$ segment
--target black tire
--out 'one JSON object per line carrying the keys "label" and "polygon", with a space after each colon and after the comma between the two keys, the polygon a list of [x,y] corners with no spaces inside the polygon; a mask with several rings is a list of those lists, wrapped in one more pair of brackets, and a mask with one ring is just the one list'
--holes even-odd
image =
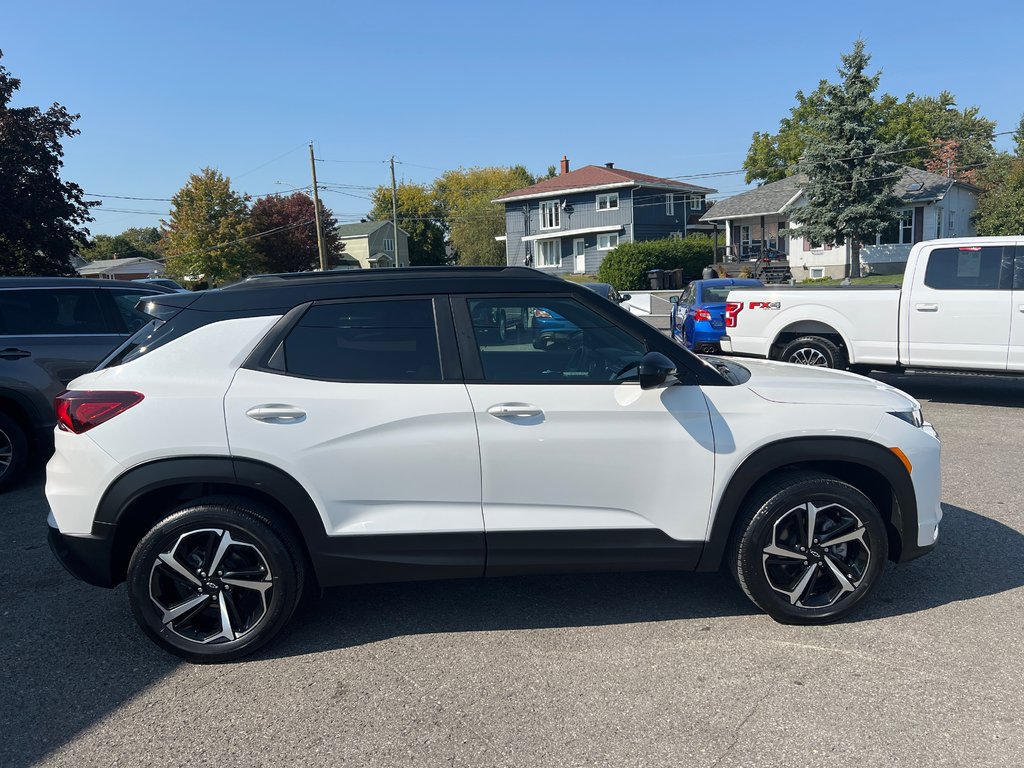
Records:
{"label": "black tire", "polygon": [[[249,655],[274,638],[291,618],[303,591],[304,561],[299,546],[286,528],[274,523],[267,511],[245,500],[217,499],[192,502],[161,521],[142,538],[131,557],[127,575],[128,595],[132,611],[140,627],[162,648],[190,662],[203,663],[226,661]],[[215,565],[229,565],[233,571]],[[166,619],[177,611],[180,615]]]}
{"label": "black tire", "polygon": [[[741,511],[728,553],[731,570],[746,595],[775,620],[787,624],[820,624],[838,620],[856,608],[874,590],[888,556],[888,538],[885,523],[873,503],[856,488],[831,476],[815,472],[795,471],[785,473],[756,489]],[[829,541],[846,538],[842,541],[827,547]],[[813,524],[814,535],[807,535]]]}
{"label": "black tire", "polygon": [[843,350],[830,340],[820,336],[806,336],[795,339],[785,346],[779,358],[783,362],[836,369],[845,369],[847,365],[847,360]]}
{"label": "black tire", "polygon": [[12,418],[5,413],[0,412],[0,491],[5,490],[15,483],[24,472],[29,462],[28,440],[21,426]]}

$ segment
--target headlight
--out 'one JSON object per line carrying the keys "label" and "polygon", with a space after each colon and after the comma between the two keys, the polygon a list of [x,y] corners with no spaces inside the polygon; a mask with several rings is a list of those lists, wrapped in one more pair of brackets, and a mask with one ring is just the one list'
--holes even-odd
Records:
{"label": "headlight", "polygon": [[918,407],[908,411],[903,411],[889,412],[889,414],[906,422],[917,428],[924,427],[924,420],[921,408]]}

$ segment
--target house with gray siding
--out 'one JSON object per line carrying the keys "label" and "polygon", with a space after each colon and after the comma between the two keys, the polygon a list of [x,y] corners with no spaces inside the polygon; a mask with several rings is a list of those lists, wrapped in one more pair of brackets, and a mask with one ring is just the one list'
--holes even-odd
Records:
{"label": "house with gray siding", "polygon": [[[795,175],[717,202],[701,219],[705,223],[724,227],[728,258],[732,261],[753,259],[766,252],[780,254],[788,258],[790,272],[797,280],[845,276],[847,257],[845,245],[814,243],[800,236],[798,225],[788,228],[792,211],[807,203],[802,191],[807,177]],[[900,201],[896,213],[896,223],[861,246],[860,259],[865,271],[887,274],[902,273],[913,244],[940,237],[963,237],[976,235],[972,217],[981,191],[972,185],[916,168],[903,167],[893,190]]]}
{"label": "house with gray siding", "polygon": [[570,172],[568,158],[562,157],[560,174],[529,187],[513,191],[494,201],[505,205],[506,233],[496,238],[505,242],[507,265],[528,266],[559,273],[595,274],[605,256],[620,243],[684,236],[695,231],[711,230],[713,226],[699,221],[707,209],[706,196],[717,190],[641,173],[615,168],[613,162],[600,166],[590,165]]}
{"label": "house with gray siding", "polygon": [[398,227],[398,242],[395,241],[393,224],[389,221],[370,221],[336,226],[336,231],[345,248],[344,255],[358,262],[359,267],[365,269],[409,266],[408,235],[402,228]]}

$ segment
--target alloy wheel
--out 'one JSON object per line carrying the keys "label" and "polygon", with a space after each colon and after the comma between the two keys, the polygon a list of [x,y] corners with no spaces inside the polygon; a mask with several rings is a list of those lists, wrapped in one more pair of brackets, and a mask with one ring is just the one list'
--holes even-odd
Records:
{"label": "alloy wheel", "polygon": [[273,586],[273,577],[264,555],[258,547],[221,528],[202,528],[181,534],[170,547],[157,556],[150,571],[148,596],[160,613],[160,621],[166,629],[183,639],[193,643],[210,644],[235,641],[253,631],[266,616]]}
{"label": "alloy wheel", "polygon": [[789,358],[789,362],[797,364],[819,367],[828,367],[828,358],[820,351],[811,347],[801,347],[793,352]]}
{"label": "alloy wheel", "polygon": [[4,431],[0,429],[0,476],[4,475],[8,470],[14,458],[14,451],[13,444],[9,435]]}
{"label": "alloy wheel", "polygon": [[762,566],[769,586],[797,608],[818,609],[830,607],[859,588],[868,572],[872,556],[870,539],[863,521],[847,507],[837,503],[817,504],[806,502],[790,509],[778,519],[772,529],[770,542],[762,549]]}

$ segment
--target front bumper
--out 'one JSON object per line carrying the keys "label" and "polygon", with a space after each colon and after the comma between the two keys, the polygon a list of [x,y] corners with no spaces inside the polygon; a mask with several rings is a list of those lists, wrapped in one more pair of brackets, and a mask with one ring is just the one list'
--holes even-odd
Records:
{"label": "front bumper", "polygon": [[51,512],[48,518],[48,541],[51,549],[57,559],[66,570],[77,578],[95,586],[113,588],[118,582],[113,575],[113,550],[115,525],[98,522],[94,525],[94,533],[89,535],[69,535],[61,533]]}

